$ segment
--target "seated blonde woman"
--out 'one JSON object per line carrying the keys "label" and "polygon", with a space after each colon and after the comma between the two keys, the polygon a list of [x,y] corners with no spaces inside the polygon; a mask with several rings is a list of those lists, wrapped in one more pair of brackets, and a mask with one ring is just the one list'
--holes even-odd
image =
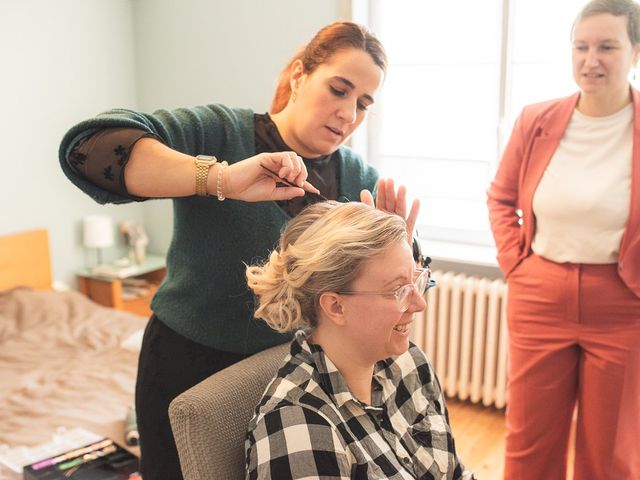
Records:
{"label": "seated blonde woman", "polygon": [[277,332],[297,331],[284,365],[267,388],[250,424],[247,442],[247,479],[276,479],[311,478],[362,479],[471,479],[456,453],[444,398],[434,371],[423,352],[408,340],[414,313],[425,310],[423,295],[430,285],[430,271],[416,268],[408,242],[405,223],[400,217],[380,211],[361,203],[326,202],[310,206],[288,224],[281,237],[279,249],[273,252],[265,265],[247,267],[248,284],[257,297],[256,318],[262,318]]}

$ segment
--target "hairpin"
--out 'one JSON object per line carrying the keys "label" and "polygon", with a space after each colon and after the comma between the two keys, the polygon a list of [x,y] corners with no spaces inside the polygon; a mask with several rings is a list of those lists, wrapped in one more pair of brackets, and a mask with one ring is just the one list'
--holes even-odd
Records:
{"label": "hairpin", "polygon": [[[293,187],[296,188],[302,188],[292,183],[285,179],[281,178],[278,174],[267,167],[261,164],[261,167],[268,172],[278,178],[278,181],[276,185]],[[305,190],[306,195],[307,194],[318,198],[322,201],[328,201],[328,198],[318,193],[312,192]]]}

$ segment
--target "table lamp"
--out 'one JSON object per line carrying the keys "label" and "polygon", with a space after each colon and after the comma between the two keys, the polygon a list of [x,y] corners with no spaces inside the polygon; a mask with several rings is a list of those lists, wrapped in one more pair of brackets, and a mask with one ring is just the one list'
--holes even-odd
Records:
{"label": "table lamp", "polygon": [[83,222],[83,242],[85,247],[90,248],[95,248],[97,252],[98,265],[102,264],[102,253],[101,249],[109,247],[114,244],[114,236],[112,219],[105,215],[99,215],[97,214],[84,217]]}

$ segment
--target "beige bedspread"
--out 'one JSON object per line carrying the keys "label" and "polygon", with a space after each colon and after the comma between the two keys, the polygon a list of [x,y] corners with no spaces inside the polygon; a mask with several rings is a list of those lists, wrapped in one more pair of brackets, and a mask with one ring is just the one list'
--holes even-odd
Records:
{"label": "beige bedspread", "polygon": [[44,292],[21,288],[0,292],[0,444],[31,446],[49,441],[58,427],[81,427],[102,435],[115,436],[121,431],[128,406],[132,405],[138,352],[121,347],[122,341],[145,326],[146,318],[99,306],[77,292]]}

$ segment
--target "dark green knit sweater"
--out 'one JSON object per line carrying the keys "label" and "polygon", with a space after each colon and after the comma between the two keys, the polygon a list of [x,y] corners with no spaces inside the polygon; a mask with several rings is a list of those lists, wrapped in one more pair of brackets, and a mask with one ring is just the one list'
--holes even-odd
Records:
{"label": "dark green knit sweater", "polygon": [[[282,228],[291,218],[274,202],[249,203],[231,200],[220,202],[214,197],[193,197],[173,199],[174,217],[173,237],[167,255],[168,275],[151,302],[152,309],[159,319],[176,332],[194,341],[223,351],[250,354],[283,342],[290,338],[272,331],[264,322],[253,319],[254,304],[252,295],[246,284],[245,265],[264,259],[277,244]],[[189,109],[163,110],[148,115],[127,110],[112,110],[74,126],[63,138],[59,152],[60,166],[72,182],[99,203],[126,203],[137,199],[102,190],[73,171],[65,159],[76,142],[100,129],[117,127],[136,128],[154,134],[170,147],[190,155],[207,154],[232,163],[255,155],[253,112],[247,109],[233,109],[220,105],[207,105]],[[373,191],[379,175],[349,148],[343,147],[335,154],[339,162],[340,179],[339,196],[358,201],[360,191],[365,188]]]}

